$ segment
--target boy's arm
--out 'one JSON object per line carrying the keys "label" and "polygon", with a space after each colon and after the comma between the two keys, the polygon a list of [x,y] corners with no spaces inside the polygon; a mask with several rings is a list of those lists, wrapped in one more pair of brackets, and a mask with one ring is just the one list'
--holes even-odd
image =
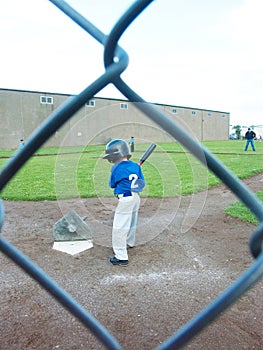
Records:
{"label": "boy's arm", "polygon": [[141,167],[142,166],[139,166],[138,177],[138,178],[135,183],[138,192],[141,192],[143,188],[144,188],[146,184],[143,173]]}
{"label": "boy's arm", "polygon": [[115,178],[115,177],[112,173],[109,181],[109,187],[114,188],[115,188],[117,184]]}
{"label": "boy's arm", "polygon": [[111,188],[115,188],[120,180],[120,178],[118,174],[117,168],[119,164],[116,164],[112,167],[111,172],[111,176],[109,181],[109,185]]}

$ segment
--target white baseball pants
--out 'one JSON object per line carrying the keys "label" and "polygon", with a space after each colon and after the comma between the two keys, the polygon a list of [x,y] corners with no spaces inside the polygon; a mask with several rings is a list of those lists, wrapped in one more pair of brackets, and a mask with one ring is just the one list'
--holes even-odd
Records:
{"label": "white baseball pants", "polygon": [[138,193],[132,192],[132,196],[119,198],[117,207],[116,208],[113,222],[112,237],[112,245],[114,253],[116,258],[120,260],[128,260],[127,245],[133,247],[135,244],[135,237],[137,221],[139,206],[140,208],[140,197]]}

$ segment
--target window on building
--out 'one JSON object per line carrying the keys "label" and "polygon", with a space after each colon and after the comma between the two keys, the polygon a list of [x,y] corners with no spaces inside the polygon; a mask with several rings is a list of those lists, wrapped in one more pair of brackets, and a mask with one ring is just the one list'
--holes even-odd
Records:
{"label": "window on building", "polygon": [[208,117],[211,117],[213,115],[211,114],[213,113],[209,112],[207,113]]}
{"label": "window on building", "polygon": [[177,113],[177,109],[176,108],[172,108],[172,113],[176,114]]}
{"label": "window on building", "polygon": [[86,106],[91,107],[95,107],[95,100],[90,100],[86,102]]}
{"label": "window on building", "polygon": [[196,111],[192,110],[192,112],[191,112],[193,116],[196,116],[197,112],[196,114]]}
{"label": "window on building", "polygon": [[120,103],[120,109],[128,109],[128,104],[126,103]]}
{"label": "window on building", "polygon": [[225,114],[221,114],[221,117],[224,118],[225,116]]}
{"label": "window on building", "polygon": [[53,104],[53,97],[47,96],[40,96],[40,103],[43,104]]}

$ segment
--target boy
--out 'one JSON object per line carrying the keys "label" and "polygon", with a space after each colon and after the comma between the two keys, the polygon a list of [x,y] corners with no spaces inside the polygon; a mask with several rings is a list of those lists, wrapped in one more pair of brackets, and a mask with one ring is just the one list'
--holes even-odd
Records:
{"label": "boy", "polygon": [[146,183],[140,166],[136,163],[130,160],[131,156],[128,144],[125,140],[117,139],[109,142],[106,146],[104,159],[107,159],[110,163],[114,163],[111,170],[111,174],[109,182],[109,186],[114,189],[114,193],[118,199],[118,204],[116,208],[113,222],[112,235],[112,245],[115,256],[110,258],[110,261],[113,265],[128,266],[128,258],[127,247],[132,248],[135,244],[135,237],[138,212],[140,205],[140,198],[137,192],[141,192]]}

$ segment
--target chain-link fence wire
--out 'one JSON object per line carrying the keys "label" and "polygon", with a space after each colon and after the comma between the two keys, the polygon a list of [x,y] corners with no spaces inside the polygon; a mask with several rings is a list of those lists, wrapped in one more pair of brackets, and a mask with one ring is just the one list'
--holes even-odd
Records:
{"label": "chain-link fence wire", "polygon": [[[68,120],[89,100],[102,89],[112,83],[131,102],[187,149],[204,165],[216,175],[256,216],[260,223],[251,236],[249,243],[251,252],[256,261],[227,289],[217,298],[178,331],[159,346],[157,350],[178,349],[182,347],[211,322],[223,312],[259,280],[263,274],[263,255],[262,251],[263,231],[263,206],[260,200],[237,178],[208,151],[203,146],[193,139],[178,125],[164,113],[145,101],[138,95],[121,79],[121,75],[128,65],[128,55],[118,44],[119,39],[127,28],[136,18],[153,0],[138,0],[129,8],[117,22],[108,36],[104,34],[89,21],[62,0],[49,0],[101,44],[104,46],[104,57],[105,73],[96,80],[78,95],[70,98],[61,106],[51,114],[49,118],[30,136],[23,150],[19,151],[3,168],[0,175],[0,192],[16,173],[35,152]],[[59,286],[42,270],[5,239],[0,236],[0,247],[1,251],[33,278],[82,323],[88,328],[107,349],[123,349],[117,341],[100,323]],[[4,222],[4,208],[2,200],[0,206],[0,230]]]}

